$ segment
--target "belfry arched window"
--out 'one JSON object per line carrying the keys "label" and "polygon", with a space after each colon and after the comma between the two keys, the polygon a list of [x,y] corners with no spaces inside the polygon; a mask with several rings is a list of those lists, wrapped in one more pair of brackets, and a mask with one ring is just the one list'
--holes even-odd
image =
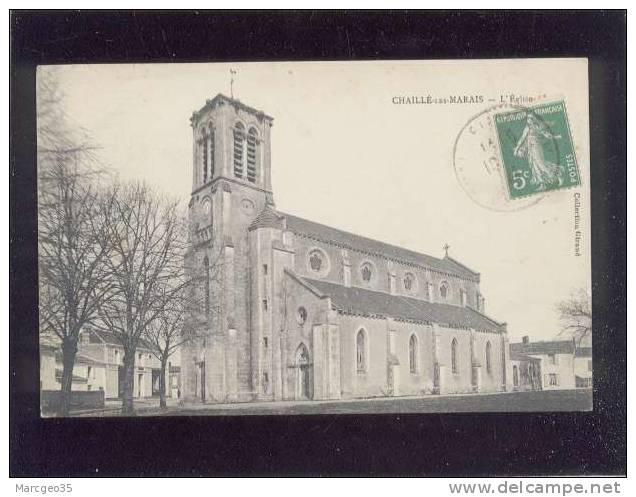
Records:
{"label": "belfry arched window", "polygon": [[209,127],[208,140],[208,149],[207,153],[209,166],[209,180],[213,179],[215,171],[215,132],[211,123]]}
{"label": "belfry arched window", "polygon": [[201,127],[197,140],[197,157],[196,162],[201,169],[201,178],[203,184],[207,183],[209,178],[209,137],[207,127]]}
{"label": "belfry arched window", "polygon": [[203,261],[204,279],[204,292],[205,312],[206,320],[209,316],[210,308],[210,279],[209,260],[206,255]]}
{"label": "belfry arched window", "polygon": [[410,373],[418,373],[418,342],[416,334],[412,334],[409,341],[409,367]]}
{"label": "belfry arched window", "polygon": [[358,373],[364,373],[366,370],[367,361],[366,352],[366,336],[364,330],[360,329],[356,336],[356,368]]}
{"label": "belfry arched window", "polygon": [[453,374],[457,374],[458,372],[458,343],[455,337],[452,341],[451,346],[451,369]]}
{"label": "belfry arched window", "polygon": [[492,347],[490,342],[489,340],[486,344],[486,369],[487,373],[491,373],[492,372],[491,359],[491,351]]}
{"label": "belfry arched window", "polygon": [[239,178],[242,178],[244,173],[245,153],[245,133],[244,126],[240,123],[236,123],[233,133],[234,135],[233,157],[234,171],[234,175]]}
{"label": "belfry arched window", "polygon": [[257,168],[257,146],[258,142],[257,137],[257,132],[255,128],[250,128],[247,137],[247,180],[253,183],[256,182]]}

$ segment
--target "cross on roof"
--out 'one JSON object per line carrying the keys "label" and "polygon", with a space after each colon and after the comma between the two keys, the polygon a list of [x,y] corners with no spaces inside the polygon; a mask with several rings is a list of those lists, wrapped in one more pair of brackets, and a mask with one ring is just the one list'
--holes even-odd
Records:
{"label": "cross on roof", "polygon": [[443,247],[443,248],[445,252],[445,257],[448,257],[448,251],[450,247],[451,246],[447,243],[445,243]]}

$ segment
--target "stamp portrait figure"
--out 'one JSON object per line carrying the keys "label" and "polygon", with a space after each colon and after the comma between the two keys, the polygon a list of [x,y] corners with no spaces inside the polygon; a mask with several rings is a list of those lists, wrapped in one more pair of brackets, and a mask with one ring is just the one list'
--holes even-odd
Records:
{"label": "stamp portrait figure", "polygon": [[543,150],[544,144],[543,139],[547,139],[556,140],[561,138],[561,135],[552,134],[532,113],[528,113],[526,121],[526,125],[515,147],[513,152],[516,157],[523,158],[527,160],[531,175],[530,183],[536,186],[538,190],[543,190],[549,185],[558,184],[560,187],[563,183],[563,172],[560,166],[546,158]]}

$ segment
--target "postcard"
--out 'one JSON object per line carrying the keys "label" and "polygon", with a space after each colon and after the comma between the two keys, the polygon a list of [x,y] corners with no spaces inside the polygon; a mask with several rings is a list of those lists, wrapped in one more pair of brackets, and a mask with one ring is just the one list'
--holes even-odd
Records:
{"label": "postcard", "polygon": [[590,411],[592,407],[590,172],[587,58],[544,59],[87,65],[39,66],[37,76],[41,415],[45,416],[332,414],[548,411]]}

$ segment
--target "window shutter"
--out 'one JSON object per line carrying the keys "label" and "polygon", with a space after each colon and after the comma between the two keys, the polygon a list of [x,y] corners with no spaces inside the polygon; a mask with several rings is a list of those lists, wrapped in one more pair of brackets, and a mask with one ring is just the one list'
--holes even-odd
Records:
{"label": "window shutter", "polygon": [[245,139],[243,127],[239,122],[235,127],[234,134],[234,175],[239,178],[243,178],[244,164],[244,153]]}
{"label": "window shutter", "polygon": [[253,183],[256,182],[256,152],[257,142],[256,131],[252,127],[248,133],[247,140],[247,180]]}

